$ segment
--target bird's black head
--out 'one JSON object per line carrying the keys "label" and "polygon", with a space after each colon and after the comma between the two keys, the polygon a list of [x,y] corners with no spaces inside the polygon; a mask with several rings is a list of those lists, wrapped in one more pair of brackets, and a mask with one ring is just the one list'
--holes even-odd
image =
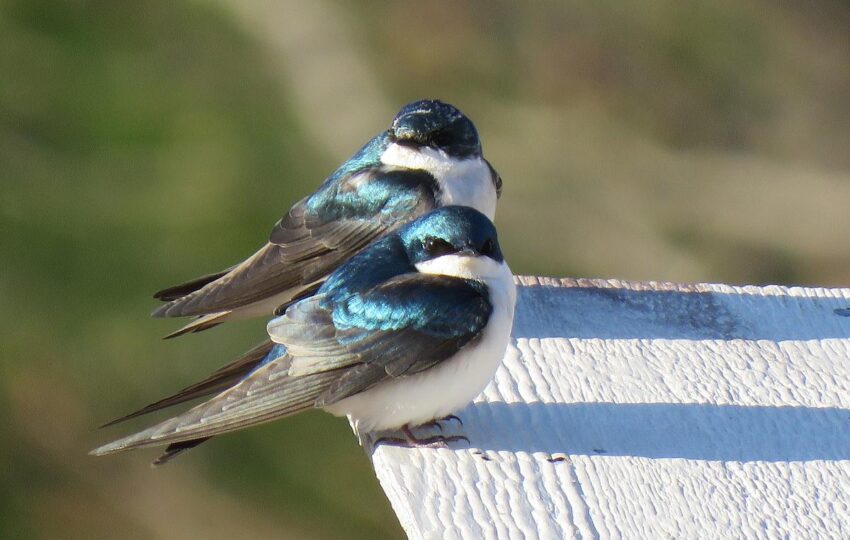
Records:
{"label": "bird's black head", "polygon": [[396,116],[389,131],[391,138],[398,144],[420,147],[425,146],[441,150],[453,157],[464,158],[480,156],[482,152],[478,133],[473,123],[459,110],[455,107],[437,100],[422,100],[405,105]]}
{"label": "bird's black head", "polygon": [[485,216],[473,208],[461,206],[445,206],[437,209],[421,217],[402,228],[399,233],[411,263],[416,264],[452,254],[474,257],[488,257],[500,263],[504,260],[499,244],[495,225]]}

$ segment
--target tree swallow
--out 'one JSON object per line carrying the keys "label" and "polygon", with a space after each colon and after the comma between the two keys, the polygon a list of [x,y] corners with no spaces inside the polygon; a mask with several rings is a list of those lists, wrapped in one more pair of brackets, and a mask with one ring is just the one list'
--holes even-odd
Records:
{"label": "tree swallow", "polygon": [[[284,314],[269,321],[267,329],[274,343],[251,372],[234,382],[226,370],[198,384],[228,389],[183,414],[92,451],[95,456],[148,446],[169,445],[157,464],[214,436],[318,407],[339,416],[347,416],[361,432],[401,428],[408,445],[440,443],[454,438],[417,438],[409,428],[449,415],[471,401],[490,382],[509,344],[516,294],[512,275],[503,258],[493,224],[486,216],[469,207],[449,206],[434,211],[381,238],[334,271],[314,295],[291,305]],[[141,410],[138,414],[197,397],[197,385]]]}
{"label": "tree swallow", "polygon": [[195,320],[167,337],[203,330],[232,319],[271,315],[277,308],[279,313],[292,301],[313,293],[333,270],[376,238],[437,207],[457,204],[474,208],[493,220],[502,180],[484,157],[475,125],[454,106],[435,100],[424,100],[405,105],[395,117],[390,128],[372,139],[324,181],[317,191],[295,204],[274,227],[265,246],[243,262],[224,271],[212,274],[157,292],[155,298],[168,302],[152,312],[154,317],[197,316]]}

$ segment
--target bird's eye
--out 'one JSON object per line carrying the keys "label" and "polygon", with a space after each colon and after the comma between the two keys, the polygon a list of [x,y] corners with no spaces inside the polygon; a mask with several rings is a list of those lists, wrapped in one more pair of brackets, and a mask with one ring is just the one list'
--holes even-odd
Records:
{"label": "bird's eye", "polygon": [[492,256],[494,253],[494,242],[492,238],[485,240],[480,249],[481,255],[488,256]]}
{"label": "bird's eye", "polygon": [[453,141],[453,137],[451,133],[447,131],[438,131],[431,136],[432,144],[439,148],[444,148],[452,145]]}
{"label": "bird's eye", "polygon": [[436,257],[457,252],[454,246],[448,242],[442,239],[433,237],[427,237],[423,242],[423,247],[430,256]]}

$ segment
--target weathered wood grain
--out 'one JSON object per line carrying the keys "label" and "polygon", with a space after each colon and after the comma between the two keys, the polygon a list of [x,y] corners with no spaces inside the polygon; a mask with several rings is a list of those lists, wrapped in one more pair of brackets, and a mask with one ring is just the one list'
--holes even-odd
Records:
{"label": "weathered wood grain", "polygon": [[372,448],[370,435],[363,438],[378,477],[407,533],[413,538],[647,538],[786,537],[801,538],[850,537],[850,289],[747,287],[518,277],[520,288],[512,345],[493,383],[459,415],[464,424],[447,423],[446,433],[467,435],[471,444],[456,443],[449,449]]}

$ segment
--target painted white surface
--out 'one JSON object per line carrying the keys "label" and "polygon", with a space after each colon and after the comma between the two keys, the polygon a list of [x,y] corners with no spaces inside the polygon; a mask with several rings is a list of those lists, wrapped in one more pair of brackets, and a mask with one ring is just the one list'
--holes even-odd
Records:
{"label": "painted white surface", "polygon": [[584,280],[520,279],[512,345],[492,384],[459,414],[464,424],[446,423],[446,434],[466,434],[471,443],[453,443],[450,449],[409,449],[367,444],[378,477],[410,538],[850,538],[850,289],[764,288]]}

